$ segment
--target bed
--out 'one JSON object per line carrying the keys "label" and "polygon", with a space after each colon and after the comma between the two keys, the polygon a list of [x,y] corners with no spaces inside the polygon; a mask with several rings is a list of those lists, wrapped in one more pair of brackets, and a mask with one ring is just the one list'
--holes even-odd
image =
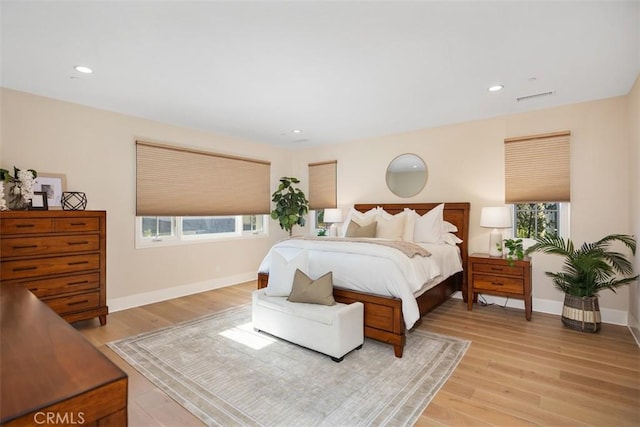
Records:
{"label": "bed", "polygon": [[[364,305],[364,331],[366,337],[393,345],[395,357],[402,357],[405,342],[406,324],[403,309],[403,299],[396,297],[335,286],[334,291],[334,297],[338,302],[349,303],[360,300]],[[437,283],[431,284],[430,288],[423,292],[416,292],[415,303],[420,318],[446,300],[456,291],[461,291],[464,299],[467,294],[466,267],[468,251],[468,234],[470,203],[444,203],[443,219],[454,225],[457,229],[454,234],[463,241],[457,244],[459,252],[461,267],[460,271]],[[415,210],[417,214],[424,215],[442,203],[412,203],[410,204],[357,204],[353,206],[355,210],[363,213],[380,206],[387,214],[394,215],[402,212],[406,208]],[[258,275],[258,288],[268,287],[268,273],[262,270]],[[407,303],[407,298],[403,297],[406,311]]]}

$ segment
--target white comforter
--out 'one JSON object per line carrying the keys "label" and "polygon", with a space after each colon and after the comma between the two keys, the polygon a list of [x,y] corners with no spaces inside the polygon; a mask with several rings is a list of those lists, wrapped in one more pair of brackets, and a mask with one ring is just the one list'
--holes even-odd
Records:
{"label": "white comforter", "polygon": [[405,325],[409,330],[420,317],[418,306],[414,295],[425,290],[425,284],[435,284],[461,269],[457,247],[449,245],[422,245],[433,254],[429,257],[415,256],[411,259],[398,250],[387,246],[357,242],[345,242],[291,239],[277,243],[264,258],[258,272],[269,273],[270,253],[275,250],[287,259],[292,258],[305,248],[308,252],[309,266],[309,275],[313,278],[319,277],[328,271],[332,272],[334,286],[381,295],[401,298]]}

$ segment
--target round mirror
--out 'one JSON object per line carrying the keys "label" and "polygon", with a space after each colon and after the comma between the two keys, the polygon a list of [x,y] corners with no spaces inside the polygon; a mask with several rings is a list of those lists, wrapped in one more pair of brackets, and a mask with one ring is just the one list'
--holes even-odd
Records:
{"label": "round mirror", "polygon": [[393,159],[387,168],[386,175],[386,183],[391,192],[400,197],[410,197],[416,195],[423,189],[426,184],[428,175],[426,165],[420,157],[414,154],[401,154]]}

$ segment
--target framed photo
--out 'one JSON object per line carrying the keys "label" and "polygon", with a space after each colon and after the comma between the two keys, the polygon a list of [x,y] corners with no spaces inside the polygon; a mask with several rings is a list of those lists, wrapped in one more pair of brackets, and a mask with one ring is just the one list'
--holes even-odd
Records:
{"label": "framed photo", "polygon": [[43,191],[35,191],[30,203],[29,210],[48,210],[48,202],[47,193]]}
{"label": "framed photo", "polygon": [[66,189],[66,175],[62,174],[44,173],[39,173],[36,179],[36,183],[34,186],[34,192],[42,192],[46,193],[46,197],[48,209],[55,210],[62,210],[62,194]]}

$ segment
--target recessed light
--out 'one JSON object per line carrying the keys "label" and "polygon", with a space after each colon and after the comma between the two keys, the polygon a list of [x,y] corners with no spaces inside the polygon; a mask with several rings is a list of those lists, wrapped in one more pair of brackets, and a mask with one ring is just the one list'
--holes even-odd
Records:
{"label": "recessed light", "polygon": [[93,73],[93,70],[90,68],[85,66],[77,65],[78,66],[74,66],[74,69],[79,72],[87,74]]}
{"label": "recessed light", "polygon": [[294,129],[293,128],[292,133],[296,134],[300,134],[302,131],[298,129]]}
{"label": "recessed light", "polygon": [[502,90],[505,87],[502,85],[494,85],[490,87],[487,89],[491,92],[494,92]]}

